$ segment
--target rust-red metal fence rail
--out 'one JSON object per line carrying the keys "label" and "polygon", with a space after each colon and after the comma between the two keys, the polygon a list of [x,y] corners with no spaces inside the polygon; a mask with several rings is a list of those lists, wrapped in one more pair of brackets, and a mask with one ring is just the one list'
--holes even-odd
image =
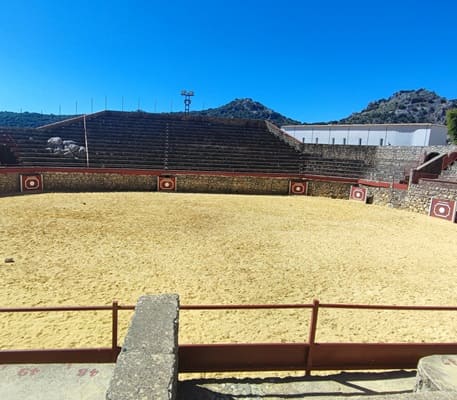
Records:
{"label": "rust-red metal fence rail", "polygon": [[108,363],[115,362],[121,349],[118,345],[118,310],[134,310],[135,305],[119,305],[117,301],[113,301],[111,305],[103,306],[68,306],[46,307],[12,308],[0,308],[0,314],[5,313],[25,313],[48,312],[76,312],[99,311],[112,311],[112,339],[111,347],[97,348],[61,349],[19,350],[0,350],[0,364],[40,363]]}
{"label": "rust-red metal fence rail", "polygon": [[[311,309],[311,319],[307,342],[293,343],[241,343],[219,344],[179,344],[179,372],[267,371],[280,370],[304,370],[308,374],[313,370],[354,370],[415,368],[420,358],[431,354],[457,354],[457,343],[319,343],[315,341],[320,308],[371,310],[436,311],[457,311],[457,307],[437,306],[401,306],[381,305],[325,304],[316,300],[311,304],[223,305],[181,305],[180,310],[248,310],[271,309]],[[0,350],[0,364],[15,363],[68,363],[89,362],[94,363],[115,362],[120,350],[118,343],[118,310],[134,310],[134,305],[120,305],[115,300],[110,306],[76,306],[21,308],[1,308],[0,313],[59,312],[112,311],[112,342],[109,348],[60,349],[46,350]]]}

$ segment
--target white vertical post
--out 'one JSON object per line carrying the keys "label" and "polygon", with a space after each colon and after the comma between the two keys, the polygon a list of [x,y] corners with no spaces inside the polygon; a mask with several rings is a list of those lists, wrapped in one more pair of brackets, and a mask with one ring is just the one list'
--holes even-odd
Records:
{"label": "white vertical post", "polygon": [[85,140],[86,158],[86,167],[89,168],[89,158],[88,141],[87,133],[86,120],[86,116],[84,113],[83,120],[84,132]]}

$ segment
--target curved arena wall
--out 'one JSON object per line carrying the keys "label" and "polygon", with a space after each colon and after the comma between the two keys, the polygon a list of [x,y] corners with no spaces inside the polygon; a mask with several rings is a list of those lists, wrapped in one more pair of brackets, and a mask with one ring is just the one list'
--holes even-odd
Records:
{"label": "curved arena wall", "polygon": [[158,177],[172,177],[175,181],[175,185],[170,191],[193,193],[249,194],[258,195],[292,195],[290,187],[293,182],[306,183],[306,195],[345,199],[349,198],[351,186],[355,185],[366,188],[370,203],[389,206],[427,214],[432,197],[453,200],[457,200],[457,183],[423,179],[417,184],[404,185],[387,182],[350,178],[308,175],[303,174],[297,175],[276,174],[230,173],[154,170],[85,169],[71,168],[35,168],[0,168],[0,196],[21,193],[21,175],[38,175],[42,176],[43,190],[32,191],[33,193],[50,192],[89,192],[112,191],[159,191]]}

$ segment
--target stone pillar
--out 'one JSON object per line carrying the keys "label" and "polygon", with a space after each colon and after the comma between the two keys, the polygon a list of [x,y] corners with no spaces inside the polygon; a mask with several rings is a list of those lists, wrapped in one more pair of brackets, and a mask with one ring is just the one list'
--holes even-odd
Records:
{"label": "stone pillar", "polygon": [[456,392],[455,395],[457,399],[457,355],[433,355],[420,359],[417,368],[417,378],[414,392],[446,391],[449,392]]}
{"label": "stone pillar", "polygon": [[106,400],[174,400],[176,396],[178,368],[178,328],[179,300],[178,295],[170,294],[171,295],[143,296],[139,299],[120,354],[117,361],[106,395]]}

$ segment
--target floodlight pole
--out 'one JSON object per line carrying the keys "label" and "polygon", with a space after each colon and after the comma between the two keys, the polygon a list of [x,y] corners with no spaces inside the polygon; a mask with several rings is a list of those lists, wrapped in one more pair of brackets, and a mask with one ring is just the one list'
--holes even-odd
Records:
{"label": "floodlight pole", "polygon": [[191,97],[195,95],[193,91],[182,90],[181,93],[182,96],[184,96],[185,114],[188,115],[190,111]]}

